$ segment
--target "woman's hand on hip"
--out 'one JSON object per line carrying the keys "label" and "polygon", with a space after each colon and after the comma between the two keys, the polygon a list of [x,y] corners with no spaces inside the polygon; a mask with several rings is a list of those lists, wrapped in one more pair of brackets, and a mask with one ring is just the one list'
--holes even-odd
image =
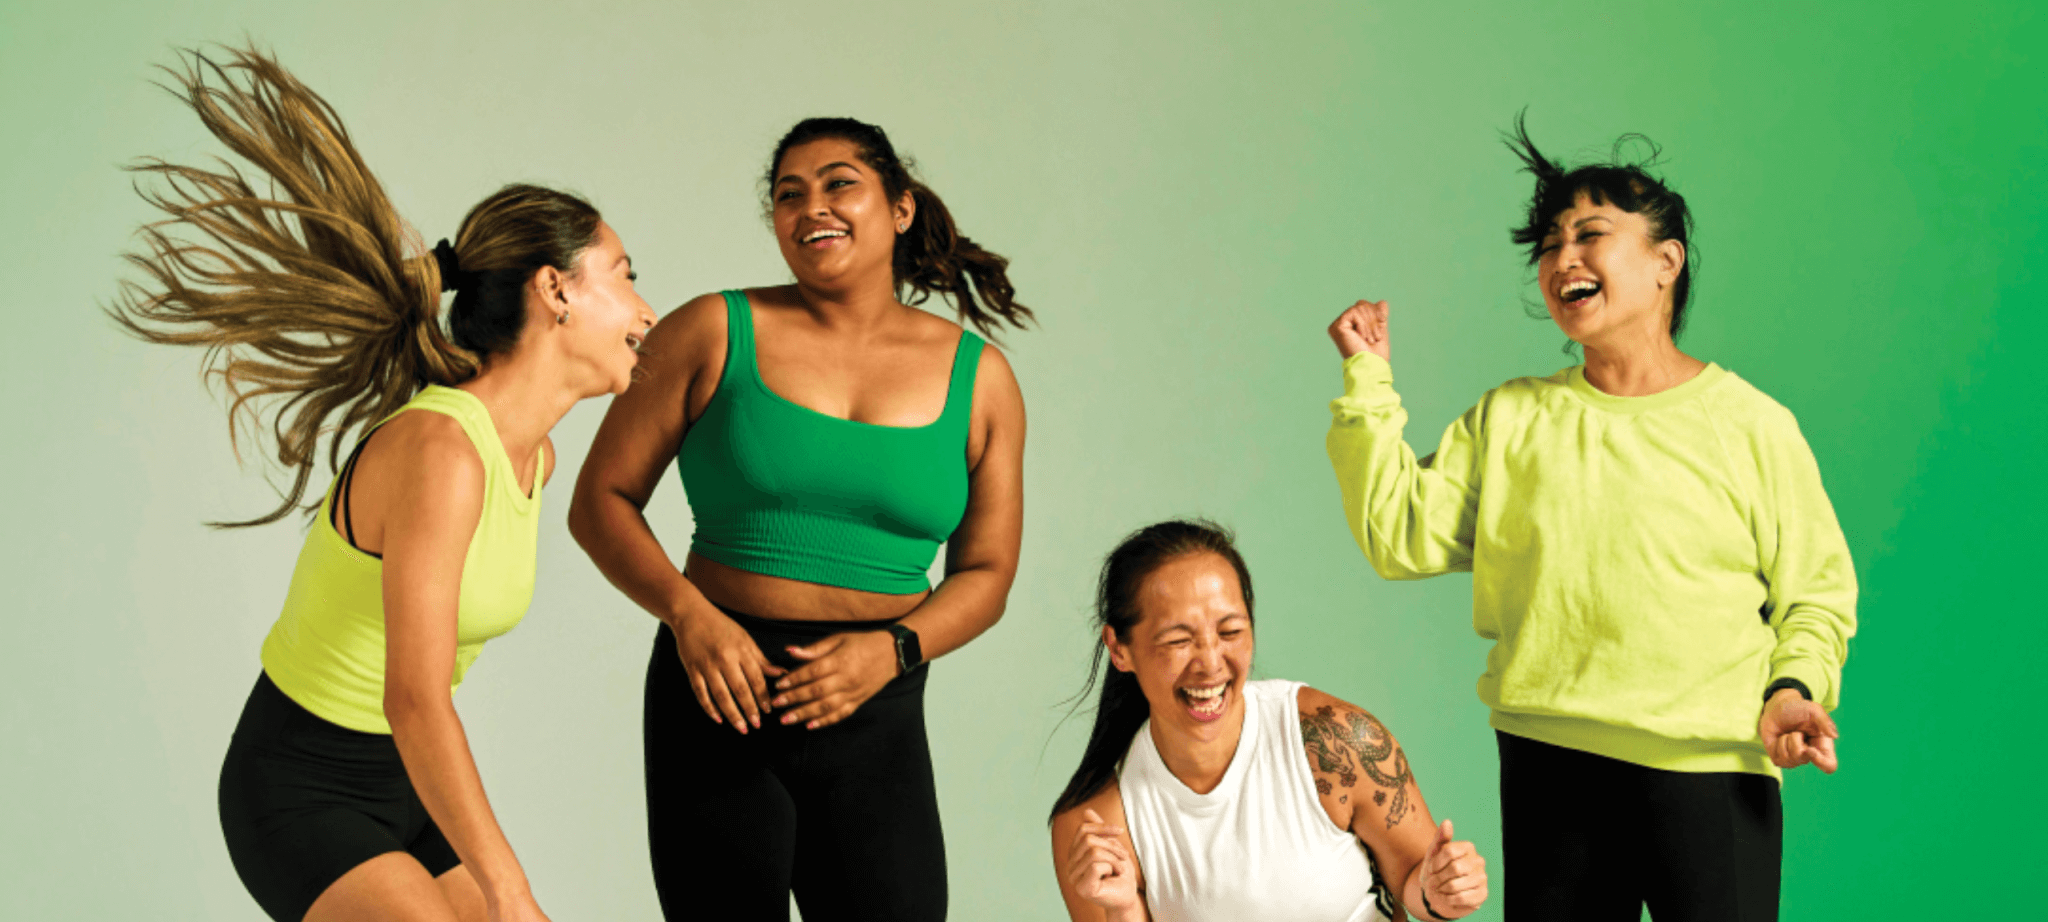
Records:
{"label": "woman's hand on hip", "polygon": [[760,726],[760,716],[768,711],[769,692],[767,679],[783,675],[785,671],[768,660],[745,629],[714,608],[705,612],[679,617],[670,623],[676,637],[677,653],[687,673],[693,691],[701,707],[715,722],[728,722],[742,734]]}
{"label": "woman's hand on hip", "polygon": [[1095,810],[1087,809],[1069,850],[1068,866],[1061,870],[1072,892],[1086,901],[1102,908],[1109,919],[1144,918],[1142,897],[1138,894],[1136,867],[1121,837],[1123,828],[1107,824]]}
{"label": "woman's hand on hip", "polygon": [[1343,358],[1347,359],[1361,352],[1369,351],[1387,361],[1391,362],[1387,322],[1389,310],[1388,301],[1373,302],[1361,300],[1353,304],[1338,316],[1329,327],[1327,332]]}
{"label": "woman's hand on hip", "polygon": [[806,729],[818,729],[844,720],[899,673],[894,638],[886,631],[863,631],[831,635],[807,646],[786,648],[791,655],[805,663],[776,682],[777,695],[771,703],[774,708],[791,708],[780,716],[782,724],[804,723]]}
{"label": "woman's hand on hip", "polygon": [[1818,703],[1808,700],[1795,689],[1781,688],[1767,701],[1759,721],[1759,734],[1773,763],[1782,768],[1793,768],[1810,763],[1831,775],[1839,768],[1834,744],[1840,733],[1830,717]]}

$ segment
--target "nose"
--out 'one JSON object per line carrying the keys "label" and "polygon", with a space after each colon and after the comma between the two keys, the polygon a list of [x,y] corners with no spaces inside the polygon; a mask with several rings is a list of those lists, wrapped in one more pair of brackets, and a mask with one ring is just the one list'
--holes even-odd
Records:
{"label": "nose", "polygon": [[1192,664],[1198,666],[1204,671],[1211,673],[1220,672],[1224,666],[1223,645],[1219,637],[1210,636],[1198,639]]}

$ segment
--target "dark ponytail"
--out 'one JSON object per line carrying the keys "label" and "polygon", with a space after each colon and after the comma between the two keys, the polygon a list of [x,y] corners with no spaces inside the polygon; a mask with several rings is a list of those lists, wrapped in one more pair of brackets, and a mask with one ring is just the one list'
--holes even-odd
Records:
{"label": "dark ponytail", "polygon": [[763,186],[771,190],[783,156],[795,146],[823,139],[845,140],[855,146],[862,161],[877,173],[891,203],[910,193],[916,208],[911,226],[898,237],[892,264],[898,297],[910,304],[921,304],[935,292],[950,299],[963,322],[970,322],[984,335],[992,338],[1003,323],[1021,329],[1033,318],[1032,311],[1015,300],[1015,290],[1006,273],[1008,259],[983,248],[961,233],[939,195],[912,175],[913,162],[898,155],[881,127],[850,118],[809,118],[792,127],[776,145]]}
{"label": "dark ponytail", "polygon": [[[1624,211],[1645,216],[1652,241],[1676,240],[1685,247],[1685,259],[1674,285],[1670,332],[1674,341],[1682,331],[1698,257],[1691,241],[1692,220],[1684,198],[1647,170],[1659,161],[1662,149],[1642,134],[1624,134],[1614,143],[1609,161],[1570,168],[1541,154],[1527,132],[1524,112],[1516,116],[1513,131],[1503,138],[1536,181],[1524,223],[1511,231],[1512,242],[1529,247],[1529,265],[1539,262],[1543,239],[1551,232],[1557,216],[1572,207],[1581,194],[1596,204],[1611,204]],[[1647,154],[1631,162],[1623,158],[1624,148],[1635,142],[1647,147]],[[1531,311],[1532,316],[1547,317],[1547,312]]]}
{"label": "dark ponytail", "polygon": [[[1215,553],[1229,562],[1238,576],[1247,617],[1253,617],[1254,597],[1251,578],[1230,531],[1212,522],[1197,520],[1166,520],[1129,534],[1108,557],[1099,576],[1094,623],[1098,636],[1102,627],[1110,627],[1121,642],[1129,643],[1131,631],[1143,617],[1136,603],[1145,580],[1162,566],[1188,554]],[[1100,677],[1101,695],[1095,711],[1095,721],[1080,764],[1052,809],[1052,818],[1074,808],[1102,790],[1114,777],[1139,728],[1149,718],[1149,705],[1134,674],[1104,664],[1106,648],[1098,639],[1089,671],[1089,681],[1075,697],[1076,703],[1085,699]]]}

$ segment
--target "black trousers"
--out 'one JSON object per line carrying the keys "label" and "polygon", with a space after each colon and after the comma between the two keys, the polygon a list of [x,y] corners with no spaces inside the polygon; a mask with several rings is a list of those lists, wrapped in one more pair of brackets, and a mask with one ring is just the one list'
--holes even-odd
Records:
{"label": "black trousers", "polygon": [[1690,773],[1659,770],[1499,732],[1506,918],[1512,922],[1638,920],[1646,904],[1654,922],[1773,922],[1778,918],[1782,825],[1779,781],[1751,773]]}
{"label": "black trousers", "polygon": [[[842,722],[816,730],[779,724],[777,711],[745,736],[705,716],[692,691],[668,626],[656,636],[646,682],[644,720],[649,839],[655,882],[666,920],[786,921],[792,891],[806,922],[857,920],[936,922],[946,917],[947,887],[943,841],[923,716],[924,665],[893,681]],[[765,655],[785,669],[798,666],[783,647],[808,644],[832,633],[881,625],[776,621],[727,612],[753,635]]]}

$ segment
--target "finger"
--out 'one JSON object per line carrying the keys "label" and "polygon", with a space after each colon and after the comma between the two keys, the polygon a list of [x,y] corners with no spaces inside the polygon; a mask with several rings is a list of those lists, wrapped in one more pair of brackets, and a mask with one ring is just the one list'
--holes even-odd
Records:
{"label": "finger", "polygon": [[815,719],[806,724],[806,729],[812,730],[823,729],[839,722],[852,714],[856,707],[849,702],[844,702],[824,716]]}
{"label": "finger", "polygon": [[1454,829],[1453,822],[1447,818],[1441,822],[1438,829],[1439,833],[1437,841],[1440,845],[1452,843],[1454,836]]}
{"label": "finger", "polygon": [[706,683],[701,673],[694,671],[689,671],[688,677],[694,695],[703,711],[716,723],[724,723],[717,710],[708,691]]}
{"label": "finger", "polygon": [[1816,722],[1819,736],[1830,739],[1840,737],[1839,729],[1830,715],[1816,705],[1815,710]]}
{"label": "finger", "polygon": [[724,677],[721,672],[710,670],[706,672],[705,680],[711,696],[719,711],[734,728],[744,735],[748,729],[745,719],[730,693]]}
{"label": "finger", "polygon": [[768,687],[767,678],[762,667],[765,661],[757,657],[750,657],[741,661],[740,667],[745,677],[747,686],[754,701],[757,712],[765,713],[772,707],[770,700],[772,696]]}
{"label": "finger", "polygon": [[1122,858],[1128,855],[1120,839],[1105,835],[1095,834],[1087,837],[1084,844],[1093,847],[1105,848]]}
{"label": "finger", "polygon": [[845,642],[846,634],[835,634],[805,646],[791,646],[785,648],[789,653],[799,659],[807,661],[813,661],[821,658],[831,653]]}
{"label": "finger", "polygon": [[841,692],[827,688],[820,688],[810,701],[792,708],[783,715],[781,719],[784,724],[808,723],[834,711],[840,702]]}
{"label": "finger", "polygon": [[1838,768],[1838,759],[1835,749],[1834,740],[1827,738],[1821,738],[1816,746],[1813,761],[1824,773],[1833,774]]}
{"label": "finger", "polygon": [[750,684],[750,680],[744,668],[744,660],[723,663],[723,676],[726,688],[730,690],[736,705],[749,726],[756,728],[760,727],[760,712]]}
{"label": "finger", "polygon": [[1482,874],[1468,874],[1446,880],[1442,880],[1432,885],[1431,893],[1441,894],[1448,898],[1455,899],[1459,896],[1484,887],[1487,878]]}

